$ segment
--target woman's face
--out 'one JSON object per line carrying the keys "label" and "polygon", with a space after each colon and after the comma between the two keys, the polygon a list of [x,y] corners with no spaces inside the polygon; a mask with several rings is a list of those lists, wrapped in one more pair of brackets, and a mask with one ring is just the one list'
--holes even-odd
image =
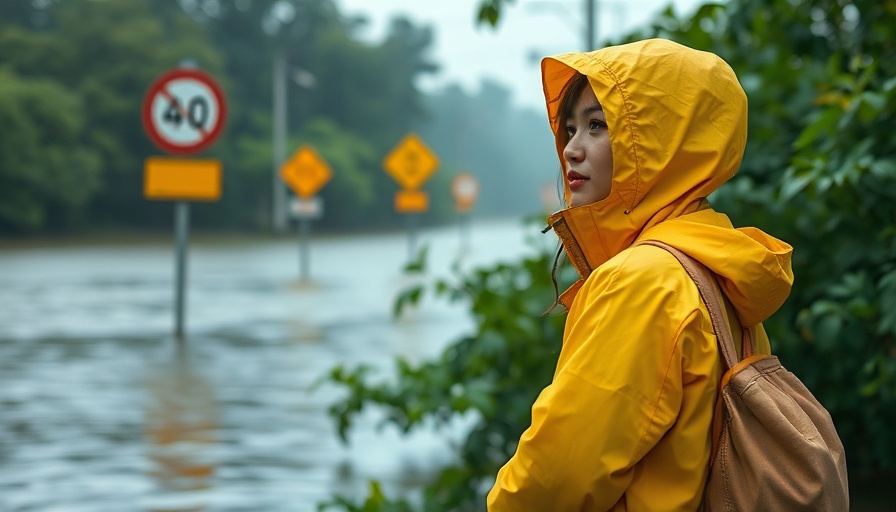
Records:
{"label": "woman's face", "polygon": [[605,115],[590,85],[586,84],[565,123],[568,141],[563,152],[566,168],[565,178],[571,191],[570,206],[581,206],[602,200],[609,196],[612,178],[613,164],[609,134]]}

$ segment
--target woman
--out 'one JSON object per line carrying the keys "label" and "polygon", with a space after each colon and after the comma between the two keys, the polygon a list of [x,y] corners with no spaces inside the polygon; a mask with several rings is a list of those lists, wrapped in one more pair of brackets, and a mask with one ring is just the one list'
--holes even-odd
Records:
{"label": "woman", "polygon": [[549,116],[561,161],[567,207],[548,219],[581,279],[557,299],[568,308],[562,348],[552,383],[540,394],[532,409],[532,422],[519,441],[516,453],[499,473],[487,500],[489,511],[697,511],[708,471],[712,417],[720,376],[720,360],[710,317],[691,278],[672,255],[659,247],[637,244],[643,240],[660,240],[686,253],[712,270],[729,300],[727,319],[735,333],[749,326],[756,353],[769,353],[769,342],[761,323],[783,303],[791,288],[790,246],[754,228],[735,229],[725,215],[715,212],[705,198],[737,172],[746,142],[747,100],[731,68],[715,54],[697,51],[669,41],[653,39],[586,53],[565,54],[542,61],[542,77]]}

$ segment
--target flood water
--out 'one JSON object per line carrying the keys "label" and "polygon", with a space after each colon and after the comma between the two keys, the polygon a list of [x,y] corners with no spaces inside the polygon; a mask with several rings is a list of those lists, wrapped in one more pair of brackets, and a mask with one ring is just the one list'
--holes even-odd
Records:
{"label": "flood water", "polygon": [[[365,492],[367,479],[379,479],[388,492],[414,491],[452,457],[450,442],[463,436],[463,420],[449,430],[426,429],[406,439],[390,428],[377,429],[380,418],[375,410],[366,413],[352,431],[349,446],[339,443],[327,407],[341,395],[338,388],[312,385],[334,365],[373,364],[386,377],[397,354],[415,362],[431,357],[473,326],[463,307],[427,296],[420,306],[397,320],[390,314],[396,294],[417,279],[401,273],[408,258],[408,233],[312,238],[310,282],[299,282],[298,238],[192,240],[189,254],[185,352],[179,356],[173,336],[174,252],[172,242],[0,249],[0,511],[311,511],[335,494],[358,496]],[[535,250],[525,240],[539,233],[519,220],[474,222],[467,239],[456,226],[419,232],[417,242],[429,247],[428,277],[447,277],[455,260],[464,268],[512,260]]]}

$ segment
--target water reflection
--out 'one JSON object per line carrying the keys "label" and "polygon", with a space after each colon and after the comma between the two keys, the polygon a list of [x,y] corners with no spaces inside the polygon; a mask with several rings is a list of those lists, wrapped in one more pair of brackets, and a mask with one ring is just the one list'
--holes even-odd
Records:
{"label": "water reflection", "polygon": [[205,493],[199,492],[211,488],[216,467],[215,455],[212,449],[218,438],[218,409],[213,387],[209,381],[194,369],[185,354],[179,354],[171,364],[160,367],[146,379],[148,396],[145,417],[145,439],[149,464],[147,473],[158,486],[153,499],[144,509],[148,512],[172,512],[203,511],[207,509],[208,501]]}

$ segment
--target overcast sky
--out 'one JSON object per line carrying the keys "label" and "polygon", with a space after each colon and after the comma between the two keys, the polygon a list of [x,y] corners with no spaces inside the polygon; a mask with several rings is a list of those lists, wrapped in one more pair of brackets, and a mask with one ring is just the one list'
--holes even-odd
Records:
{"label": "overcast sky", "polygon": [[[432,26],[436,32],[432,57],[441,65],[441,71],[433,77],[419,82],[423,90],[431,90],[452,82],[460,83],[468,92],[475,93],[482,78],[489,77],[512,88],[514,104],[544,109],[540,85],[539,60],[546,55],[581,50],[584,45],[584,0],[517,0],[509,6],[496,29],[475,25],[475,15],[479,0],[335,0],[344,14],[364,14],[372,21],[364,37],[372,42],[381,39],[392,17],[402,13],[416,24]],[[702,2],[698,0],[598,0],[598,39],[618,36],[650,21],[655,14],[674,1],[677,13],[689,12]]]}

